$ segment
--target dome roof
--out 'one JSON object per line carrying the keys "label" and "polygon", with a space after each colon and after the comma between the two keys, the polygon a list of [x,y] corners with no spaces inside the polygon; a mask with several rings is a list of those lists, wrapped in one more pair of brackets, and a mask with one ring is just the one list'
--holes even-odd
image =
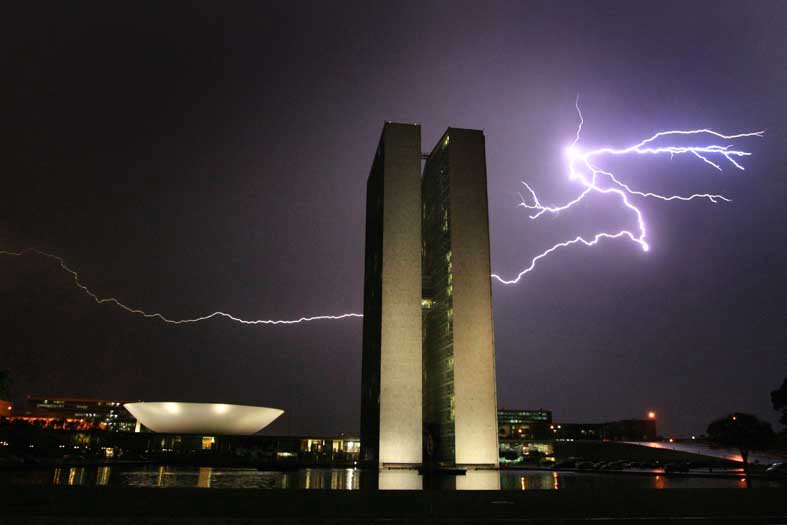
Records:
{"label": "dome roof", "polygon": [[144,426],[158,433],[216,435],[251,435],[263,429],[281,415],[285,411],[274,408],[218,403],[149,402],[125,403],[124,407]]}

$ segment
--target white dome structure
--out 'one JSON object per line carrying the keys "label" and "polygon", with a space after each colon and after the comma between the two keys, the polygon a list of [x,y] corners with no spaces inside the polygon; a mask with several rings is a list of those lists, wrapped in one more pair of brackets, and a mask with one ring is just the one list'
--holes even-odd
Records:
{"label": "white dome structure", "polygon": [[251,435],[263,429],[281,415],[285,411],[274,408],[229,404],[213,403],[152,402],[134,402],[123,405],[142,425],[157,433],[210,435]]}

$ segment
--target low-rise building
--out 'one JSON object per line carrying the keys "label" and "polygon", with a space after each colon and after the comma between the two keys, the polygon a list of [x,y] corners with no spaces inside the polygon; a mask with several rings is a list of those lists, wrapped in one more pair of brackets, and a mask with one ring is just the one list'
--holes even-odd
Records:
{"label": "low-rise building", "polygon": [[550,410],[540,409],[536,410],[498,410],[498,433],[500,464],[530,462],[537,462],[554,454],[554,437],[551,430],[552,424],[552,414]]}
{"label": "low-rise building", "polygon": [[542,409],[530,410],[498,410],[498,435],[500,464],[538,463],[554,458],[555,441],[658,441],[655,417],[651,416],[647,419],[629,419],[599,423],[554,423],[551,411]]}
{"label": "low-rise building", "polygon": [[656,425],[656,421],[652,419],[627,419],[617,421],[598,423],[562,423],[554,426],[553,431],[556,440],[597,440],[620,441],[654,441],[658,439]]}
{"label": "low-rise building", "polygon": [[27,409],[23,414],[15,413],[11,420],[25,421],[46,428],[76,430],[96,430],[125,431],[134,432],[136,425],[136,420],[122,405],[128,401],[120,400],[110,400],[87,398],[27,395]]}

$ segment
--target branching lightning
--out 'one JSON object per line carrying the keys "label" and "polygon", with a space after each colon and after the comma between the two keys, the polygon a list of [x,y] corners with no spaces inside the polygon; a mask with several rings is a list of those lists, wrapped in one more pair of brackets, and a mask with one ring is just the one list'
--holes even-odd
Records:
{"label": "branching lightning", "polygon": [[171,319],[160,313],[151,313],[141,309],[128,306],[114,297],[103,298],[99,296],[82,283],[78,274],[66,264],[63,258],[37,249],[27,249],[17,252],[0,250],[0,255],[19,257],[34,254],[54,260],[62,270],[70,274],[76,287],[82,291],[100,305],[109,304],[113,305],[135,315],[150,319],[158,319],[166,323],[178,325],[196,323],[214,318],[224,318],[239,323],[249,325],[288,325],[321,320],[336,320],[363,316],[362,314],[348,313],[337,315],[321,315],[288,320],[273,320],[263,319],[249,320],[237,317],[224,312],[218,311],[199,317],[183,319]]}
{"label": "branching lightning", "polygon": [[625,238],[638,245],[645,253],[651,248],[646,240],[647,230],[642,211],[631,202],[633,197],[653,198],[665,201],[705,199],[712,203],[731,202],[729,198],[719,195],[706,193],[687,195],[664,195],[636,190],[617,179],[615,175],[598,167],[596,162],[605,156],[646,155],[681,155],[690,154],[721,172],[721,163],[723,159],[739,170],[745,170],[737,159],[750,156],[750,152],[737,149],[733,144],[712,144],[700,146],[660,145],[664,139],[691,136],[696,136],[727,141],[738,139],[764,136],[764,131],[724,134],[709,129],[661,131],[631,146],[620,149],[608,147],[584,151],[577,146],[584,122],[577,98],[575,105],[579,118],[579,122],[574,140],[565,150],[569,180],[578,182],[583,188],[576,197],[561,205],[551,206],[542,205],[536,193],[526,182],[522,182],[530,199],[520,194],[521,201],[520,206],[532,212],[529,218],[535,220],[545,214],[558,214],[571,208],[592,193],[616,195],[621,205],[630,212],[636,223],[636,229],[625,229],[615,232],[601,232],[590,238],[580,236],[554,245],[533,258],[528,266],[512,279],[505,279],[496,274],[491,275],[502,284],[516,284],[528,273],[533,270],[540,260],[561,249],[577,244],[581,244],[589,247],[597,245],[602,239],[612,239]]}
{"label": "branching lightning", "polygon": [[[613,173],[601,169],[597,163],[602,157],[634,155],[691,155],[721,172],[723,160],[740,170],[745,168],[737,161],[752,154],[747,151],[737,149],[732,143],[689,146],[676,144],[661,145],[665,139],[684,138],[688,136],[704,137],[726,141],[764,136],[764,131],[724,134],[708,129],[661,131],[631,146],[620,149],[606,147],[585,151],[578,147],[584,121],[577,99],[575,105],[579,119],[574,141],[565,149],[568,179],[577,182],[582,188],[577,196],[561,205],[549,206],[542,204],[534,190],[526,182],[522,182],[527,196],[520,194],[520,206],[531,212],[528,218],[535,220],[546,214],[558,214],[569,209],[579,203],[592,193],[615,196],[636,222],[636,228],[600,232],[589,238],[580,236],[554,245],[532,258],[528,266],[511,279],[505,279],[496,274],[490,276],[503,284],[516,284],[544,258],[564,248],[578,244],[590,247],[598,245],[602,239],[617,239],[624,238],[638,245],[646,253],[650,248],[647,239],[647,230],[642,211],[631,201],[636,197],[657,199],[665,201],[687,201],[703,199],[715,204],[720,202],[729,203],[730,199],[722,195],[703,193],[688,195],[665,195],[637,190],[619,180]],[[62,257],[36,249],[27,249],[20,251],[10,251],[0,250],[0,256],[22,257],[28,255],[38,255],[55,261],[63,271],[71,275],[75,286],[100,305],[109,304],[143,318],[156,319],[168,324],[181,325],[197,323],[215,318],[222,318],[245,325],[289,325],[322,320],[335,320],[364,317],[358,313],[347,313],[336,315],[320,315],[287,320],[257,319],[245,319],[220,311],[193,318],[173,319],[161,314],[126,305],[114,297],[101,297],[83,284],[78,273],[67,265]]]}

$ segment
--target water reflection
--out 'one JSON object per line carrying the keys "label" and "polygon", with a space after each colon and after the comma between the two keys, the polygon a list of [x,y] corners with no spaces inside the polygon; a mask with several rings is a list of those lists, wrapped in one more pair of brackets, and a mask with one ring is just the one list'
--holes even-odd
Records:
{"label": "water reflection", "polygon": [[382,490],[421,490],[423,487],[423,478],[416,470],[402,469],[384,469],[379,471],[378,476],[378,487]]}
{"label": "water reflection", "polygon": [[[738,478],[679,476],[666,476],[662,474],[642,474],[578,472],[522,471],[503,471],[500,475],[502,490],[620,490],[632,488],[647,489],[710,488],[742,488],[746,485]],[[759,479],[754,482],[756,487],[785,487],[787,483],[774,480]]]}
{"label": "water reflection", "polygon": [[97,468],[96,485],[100,486],[104,486],[109,485],[111,467],[107,466],[102,466]]}
{"label": "water reflection", "polygon": [[[213,488],[357,490],[361,488],[377,488],[384,490],[519,490],[613,490],[633,488],[654,489],[695,488],[745,488],[746,482],[739,478],[723,478],[612,473],[539,471],[533,470],[470,470],[465,475],[451,476],[431,476],[426,479],[415,470],[395,469],[376,471],[365,471],[351,468],[335,469],[306,469],[288,472],[268,471],[251,468],[172,467],[166,466],[128,466],[114,465],[91,467],[60,467],[52,469],[11,471],[0,472],[0,486],[29,485],[68,485],[147,487],[190,487]],[[787,483],[773,480],[755,479],[754,487],[785,487]]]}
{"label": "water reflection", "polygon": [[656,489],[663,489],[665,488],[665,484],[664,477],[660,475],[656,475],[654,480],[654,484]]}
{"label": "water reflection", "polygon": [[457,490],[500,490],[501,486],[501,472],[497,470],[467,470],[466,475],[460,475],[455,477],[455,486]]}
{"label": "water reflection", "polygon": [[68,486],[79,486],[84,484],[85,480],[85,467],[73,467],[69,469],[68,478]]}
{"label": "water reflection", "polygon": [[86,467],[72,467],[67,469],[61,468],[55,468],[52,474],[51,481],[51,485],[59,485],[80,486],[86,484]]}
{"label": "water reflection", "polygon": [[197,482],[197,486],[201,488],[210,488],[211,484],[211,477],[213,468],[209,467],[200,467],[199,470],[198,478]]}
{"label": "water reflection", "polygon": [[560,486],[559,479],[559,472],[551,472],[551,475],[541,476],[534,476],[520,475],[519,479],[520,489],[523,490],[558,490]]}

